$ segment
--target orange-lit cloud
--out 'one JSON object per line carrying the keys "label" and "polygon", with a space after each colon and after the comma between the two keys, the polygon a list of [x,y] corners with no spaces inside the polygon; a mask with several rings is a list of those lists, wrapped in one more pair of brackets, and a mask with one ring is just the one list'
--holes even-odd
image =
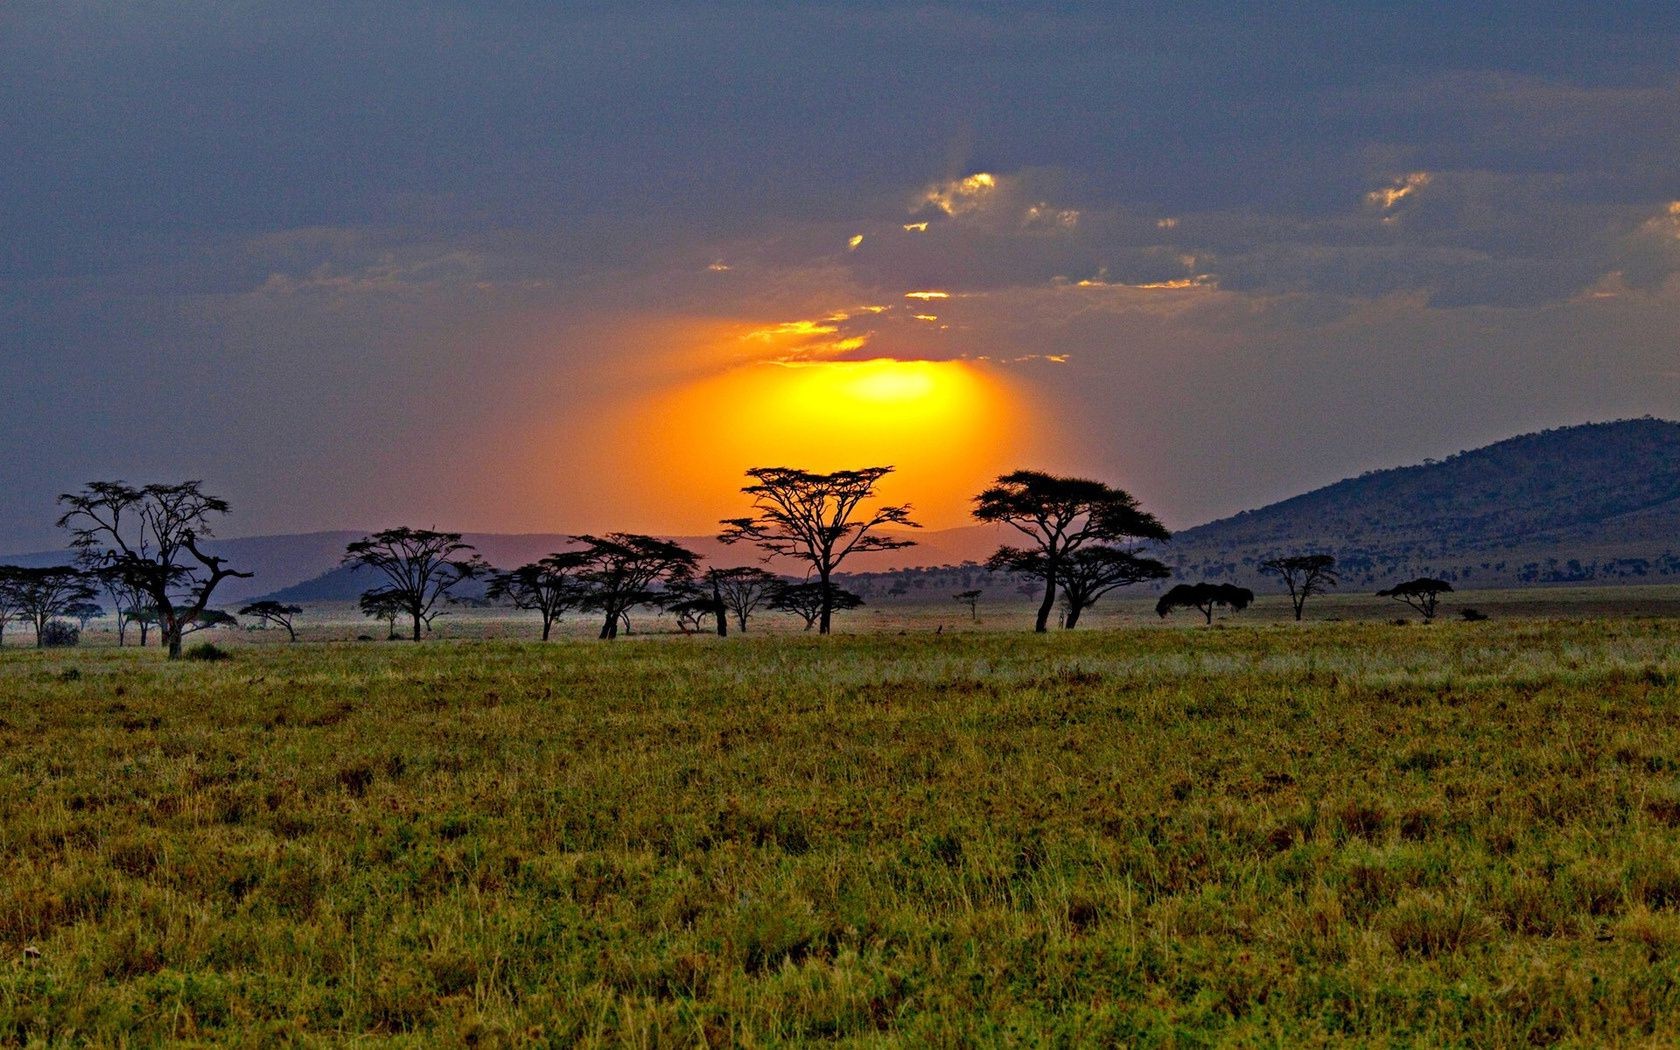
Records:
{"label": "orange-lit cloud", "polygon": [[998,183],[994,175],[984,172],[978,172],[961,178],[937,184],[928,189],[923,200],[948,216],[955,216],[971,211],[980,206],[997,189]]}
{"label": "orange-lit cloud", "polygon": [[905,298],[925,301],[949,299],[951,297],[949,292],[934,290],[919,290],[905,293]]}
{"label": "orange-lit cloud", "polygon": [[1407,174],[1395,180],[1391,185],[1368,192],[1365,196],[1366,202],[1382,211],[1392,210],[1399,202],[1430,184],[1433,178],[1429,172],[1420,171]]}

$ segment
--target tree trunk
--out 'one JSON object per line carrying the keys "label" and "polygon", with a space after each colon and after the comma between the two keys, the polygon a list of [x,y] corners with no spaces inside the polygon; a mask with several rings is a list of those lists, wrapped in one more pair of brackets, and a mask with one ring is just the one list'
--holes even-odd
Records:
{"label": "tree trunk", "polygon": [[1207,625],[1211,626],[1214,608],[1213,604],[1211,603],[1202,609],[1205,617],[1205,621]]}
{"label": "tree trunk", "polygon": [[419,642],[422,637],[422,618],[419,612],[414,612],[411,614],[413,619],[412,634],[412,641]]}
{"label": "tree trunk", "polygon": [[1064,626],[1067,629],[1072,629],[1076,626],[1083,607],[1082,605],[1070,603],[1069,609]]}
{"label": "tree trunk", "polygon": [[598,637],[602,640],[610,640],[616,638],[618,614],[616,610],[609,609]]}
{"label": "tree trunk", "polygon": [[821,588],[821,594],[819,628],[819,634],[823,635],[830,634],[832,606],[829,574],[825,572],[820,576]]}
{"label": "tree trunk", "polygon": [[1045,595],[1037,614],[1035,626],[1035,633],[1045,633],[1048,628],[1048,622],[1054,607],[1056,595],[1056,572],[1057,566],[1056,559],[1047,559],[1046,568],[1046,588]]}
{"label": "tree trunk", "polygon": [[716,630],[719,637],[728,637],[728,610],[715,579],[713,585],[714,615],[716,622]]}
{"label": "tree trunk", "polygon": [[182,644],[183,636],[179,625],[165,625],[162,629],[167,647],[169,660],[179,660],[182,655]]}
{"label": "tree trunk", "polygon": [[548,641],[550,637],[552,622],[552,618],[545,616],[543,619],[543,623],[541,637],[542,641]]}

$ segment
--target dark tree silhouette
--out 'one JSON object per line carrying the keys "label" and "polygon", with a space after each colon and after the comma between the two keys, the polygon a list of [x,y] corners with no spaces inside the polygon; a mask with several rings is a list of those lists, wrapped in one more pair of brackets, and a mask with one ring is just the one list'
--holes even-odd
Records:
{"label": "dark tree silhouette", "polygon": [[245,606],[240,610],[239,615],[256,617],[261,624],[276,626],[285,629],[291,642],[296,642],[296,634],[292,618],[304,611],[300,606],[288,604],[273,600],[263,600]]}
{"label": "dark tree silhouette", "polygon": [[16,603],[23,616],[34,628],[37,647],[45,647],[44,632],[48,624],[58,617],[68,615],[72,607],[89,601],[96,593],[83,571],[71,566],[12,568],[9,574]]}
{"label": "dark tree silhouette", "polygon": [[382,531],[349,544],[341,563],[369,567],[383,575],[387,584],[364,593],[364,599],[370,595],[386,596],[397,602],[412,622],[412,640],[418,642],[440,611],[438,606],[458,584],[485,574],[489,570],[472,545],[462,541],[462,534],[400,527]]}
{"label": "dark tree silhouette", "polygon": [[14,566],[0,565],[0,645],[3,645],[5,630],[9,623],[23,616],[23,610],[19,601],[15,576],[19,568]]}
{"label": "dark tree silhouette", "polygon": [[1420,577],[1377,592],[1377,596],[1388,597],[1406,604],[1421,614],[1426,621],[1432,621],[1435,617],[1440,594],[1453,592],[1453,588],[1449,582],[1429,577]]}
{"label": "dark tree silhouette", "polygon": [[954,595],[953,600],[966,605],[970,610],[973,623],[979,623],[977,608],[978,601],[983,594],[982,590],[968,590]]}
{"label": "dark tree silhouette", "polygon": [[817,580],[798,583],[782,583],[774,591],[768,604],[771,609],[793,613],[803,619],[806,631],[818,624],[824,611],[847,611],[865,605],[863,598],[832,583],[826,586]]}
{"label": "dark tree silhouette", "polygon": [[[983,522],[1008,524],[1033,541],[1028,551],[1041,556],[1030,567],[1017,570],[1043,580],[1043,597],[1035,622],[1036,632],[1045,632],[1056,600],[1062,562],[1068,555],[1090,543],[1118,543],[1142,539],[1167,541],[1171,533],[1151,514],[1144,511],[1130,494],[1094,480],[1056,476],[1026,469],[998,477],[995,484],[975,497],[974,517]],[[992,560],[1019,549],[1004,547]]]}
{"label": "dark tree silhouette", "polygon": [[581,545],[578,578],[584,589],[582,606],[603,613],[603,625],[598,636],[604,640],[616,639],[621,619],[627,622],[628,612],[637,606],[660,603],[666,588],[678,593],[691,583],[699,560],[698,555],[677,543],[640,534],[612,533],[605,536],[579,535],[571,538]]}
{"label": "dark tree silhouette", "polygon": [[1071,629],[1075,627],[1082,612],[1092,606],[1102,597],[1115,589],[1143,582],[1165,579],[1172,573],[1161,561],[1137,555],[1133,552],[1106,545],[1094,545],[1076,549],[1064,557],[1058,575],[1067,609],[1065,628]]}
{"label": "dark tree silhouette", "polygon": [[159,618],[156,609],[149,605],[140,605],[131,609],[128,614],[128,621],[138,627],[140,632],[140,647],[145,648],[148,643],[150,632],[158,626]]}
{"label": "dark tree silhouette", "polygon": [[[861,504],[873,497],[877,483],[894,469],[887,465],[824,474],[784,467],[755,467],[746,472],[757,482],[740,490],[753,498],[754,516],[724,520],[719,539],[728,545],[746,539],[773,555],[805,562],[824,596],[833,597],[832,577],[845,558],[854,553],[897,550],[915,545],[910,539],[880,535],[873,530],[888,525],[919,529],[919,524],[911,520],[909,505],[877,507],[873,512],[864,512]],[[816,620],[821,635],[830,632],[832,613],[838,608],[832,600],[823,601]]]}
{"label": "dark tree silhouette", "polygon": [[506,572],[498,572],[491,577],[487,594],[490,599],[509,602],[516,608],[538,612],[542,622],[541,639],[548,642],[554,624],[564,612],[578,606],[585,598],[585,589],[577,576],[585,563],[581,552],[556,553]]}
{"label": "dark tree silhouette", "polygon": [[227,501],[203,493],[201,480],[169,485],[157,484],[135,487],[120,481],[89,483],[81,493],[60,495],[58,502],[68,508],[58,520],[58,526],[72,531],[72,545],[81,552],[83,565],[91,570],[115,571],[154,608],[169,659],[180,659],[183,628],[204,614],[214,589],[226,578],[250,578],[253,574],[227,569],[225,559],[204,554],[197,541],[212,536],[210,517],[228,513]]}
{"label": "dark tree silhouette", "polygon": [[723,608],[718,598],[709,588],[691,582],[663,591],[661,604],[664,610],[670,612],[675,616],[680,630],[685,634],[692,634],[701,631],[708,617],[717,618],[727,616],[727,610]]}
{"label": "dark tree silhouette", "polygon": [[235,628],[239,626],[239,620],[233,615],[221,610],[205,610],[183,625],[183,635],[189,635],[203,630],[227,628]]}
{"label": "dark tree silhouette", "polygon": [[[104,610],[92,601],[88,600],[75,603],[68,606],[63,610],[62,615],[75,619],[78,624],[79,631],[85,633],[90,622],[104,615]],[[91,583],[88,588],[90,597],[94,594]]]}
{"label": "dark tree silhouette", "polygon": [[[136,623],[134,612],[148,604],[146,595],[116,567],[91,570],[93,577],[110,599],[113,607],[119,648],[125,646],[127,630],[131,624]],[[142,624],[142,648],[144,644],[144,636],[149,630],[150,624]]]}
{"label": "dark tree silhouette", "polygon": [[755,611],[768,604],[781,581],[773,574],[754,565],[708,570],[704,577],[711,586],[715,598],[728,613],[733,615],[739,630],[743,633],[747,631],[749,619]]}
{"label": "dark tree silhouette", "polygon": [[387,641],[399,639],[395,625],[398,618],[405,614],[406,606],[398,596],[388,590],[373,590],[362,593],[358,600],[358,606],[364,616],[387,622],[388,630]]}
{"label": "dark tree silhouette", "polygon": [[1211,624],[1215,606],[1226,606],[1238,613],[1253,603],[1254,597],[1252,590],[1228,584],[1218,584],[1202,582],[1194,584],[1181,584],[1172,588],[1161,597],[1156,606],[1157,614],[1164,618],[1177,608],[1194,608],[1203,613],[1207,624]]}
{"label": "dark tree silhouette", "polygon": [[1335,558],[1327,554],[1310,554],[1274,558],[1262,561],[1257,566],[1260,572],[1279,576],[1283,581],[1290,596],[1296,622],[1302,621],[1304,606],[1308,598],[1336,586],[1339,580]]}

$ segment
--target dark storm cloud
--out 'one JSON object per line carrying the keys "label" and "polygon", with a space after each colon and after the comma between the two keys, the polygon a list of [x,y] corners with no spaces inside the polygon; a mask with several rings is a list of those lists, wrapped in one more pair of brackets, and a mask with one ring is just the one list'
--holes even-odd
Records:
{"label": "dark storm cloud", "polygon": [[[893,309],[846,322],[872,352],[1016,360],[1045,395],[1068,400],[1081,464],[1138,479],[1179,524],[1363,468],[1528,426],[1680,407],[1672,366],[1680,197],[1680,19],[1670,5],[1478,5],[1425,13],[1392,5],[1283,6],[1261,17],[1224,4],[244,4],[26,3],[0,11],[0,377],[10,496],[0,511],[0,548],[45,542],[52,494],[89,477],[206,475],[237,500],[242,530],[358,525],[370,506],[477,527],[572,527],[564,500],[523,517],[494,466],[547,420],[637,395],[647,321],[675,317],[807,318],[871,302]],[[1427,423],[1392,408],[1392,399],[1439,384],[1449,391]],[[1291,427],[1263,406],[1296,394],[1325,406],[1308,427]],[[1227,464],[1218,442],[1240,442],[1266,466]],[[902,298],[928,287],[954,293],[934,310]],[[995,183],[965,197],[960,179],[980,171]]]}

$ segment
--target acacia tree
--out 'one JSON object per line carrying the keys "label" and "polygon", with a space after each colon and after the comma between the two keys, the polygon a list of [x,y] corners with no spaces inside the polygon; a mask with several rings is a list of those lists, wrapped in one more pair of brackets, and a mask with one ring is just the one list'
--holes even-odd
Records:
{"label": "acacia tree", "polygon": [[[1036,617],[1035,632],[1045,632],[1055,604],[1064,559],[1088,544],[1170,539],[1170,533],[1155,516],[1142,510],[1134,496],[1095,480],[1051,475],[1040,471],[1022,470],[998,477],[995,484],[976,496],[973,517],[983,522],[1008,524],[1033,542],[1025,551],[1039,556],[1019,571],[1043,580],[1043,598]],[[1003,547],[993,556],[995,560],[1022,549]]]}
{"label": "acacia tree", "polygon": [[487,594],[490,599],[508,602],[518,609],[537,611],[542,619],[541,639],[548,642],[554,624],[564,612],[577,606],[586,595],[578,576],[585,560],[579,552],[556,553],[506,572],[498,572],[491,577]]}
{"label": "acacia tree", "polygon": [[[81,632],[85,633],[90,622],[104,615],[104,610],[98,605],[90,600],[83,600],[67,606],[62,610],[62,615],[75,619]],[[90,599],[93,592],[90,584],[89,593]]]}
{"label": "acacia tree", "polygon": [[48,623],[71,614],[71,609],[94,597],[94,591],[80,571],[68,564],[58,564],[49,568],[13,568],[10,572],[10,589],[18,611],[35,629],[35,648],[45,648],[44,635]]}
{"label": "acacia tree", "polygon": [[120,571],[114,567],[91,570],[92,576],[110,599],[113,607],[119,648],[126,645],[126,632],[131,624],[138,623],[141,629],[143,648],[150,624],[140,622],[135,615],[146,603],[146,596]]}
{"label": "acacia tree", "polygon": [[386,584],[363,593],[363,599],[373,595],[382,609],[385,597],[396,603],[412,622],[412,640],[418,642],[440,611],[437,607],[459,583],[484,575],[489,570],[472,545],[462,541],[462,534],[401,527],[381,531],[348,544],[341,563],[369,567],[384,576]]}
{"label": "acacia tree", "polygon": [[12,586],[17,604],[23,616],[34,628],[37,648],[45,646],[44,634],[49,623],[60,616],[68,615],[72,607],[86,602],[96,594],[81,571],[73,566],[12,569]]}
{"label": "acacia tree", "polygon": [[1065,555],[1057,575],[1067,607],[1064,628],[1075,628],[1082,612],[1095,604],[1101,597],[1118,588],[1168,578],[1172,572],[1160,561],[1139,555],[1134,552],[1106,545],[1097,545],[1079,548]]}
{"label": "acacia tree", "polygon": [[867,513],[861,504],[873,497],[876,484],[895,468],[888,465],[818,474],[789,467],[758,467],[745,472],[757,482],[741,489],[753,499],[754,516],[723,520],[719,538],[725,545],[745,540],[755,543],[773,557],[778,555],[806,563],[824,597],[817,618],[819,633],[829,634],[834,610],[832,576],[845,559],[853,553],[896,550],[915,545],[912,539],[882,535],[874,531],[883,525],[920,528],[910,517],[910,505],[880,506]]}
{"label": "acacia tree", "polygon": [[282,628],[287,632],[291,643],[297,640],[292,618],[303,611],[300,606],[280,602],[275,600],[266,599],[245,606],[240,610],[239,615],[254,616],[265,626],[270,625]]}
{"label": "acacia tree", "polygon": [[210,629],[235,628],[240,625],[237,617],[222,610],[205,610],[183,625],[183,635],[190,635],[199,631]]}
{"label": "acacia tree", "polygon": [[1388,597],[1406,604],[1421,614],[1426,621],[1432,621],[1435,617],[1440,594],[1453,592],[1452,584],[1444,580],[1426,577],[1420,577],[1377,592],[1377,596]]}
{"label": "acacia tree", "polygon": [[175,484],[152,484],[137,488],[120,481],[89,483],[82,492],[61,494],[58,502],[68,508],[56,523],[72,533],[72,546],[80,550],[83,564],[91,569],[114,571],[146,599],[155,612],[169,659],[180,659],[183,628],[204,614],[215,588],[226,578],[249,578],[254,574],[227,569],[226,559],[205,554],[198,541],[212,536],[211,515],[225,515],[230,508],[226,501],[202,492],[202,481],[193,480]]}
{"label": "acacia tree", "polygon": [[[737,567],[708,570],[704,577],[712,589],[715,599],[727,613],[732,613],[741,632],[746,633],[750,616],[760,608],[768,605],[781,581],[776,575],[756,566]],[[727,629],[722,627],[720,634]]]}
{"label": "acacia tree", "polygon": [[953,595],[953,600],[965,605],[970,609],[972,619],[974,623],[979,623],[977,608],[978,601],[984,592],[975,588]]}
{"label": "acacia tree", "polygon": [[1273,558],[1259,562],[1258,568],[1262,573],[1278,575],[1283,581],[1290,596],[1296,622],[1302,621],[1304,605],[1308,598],[1336,586],[1340,576],[1335,567],[1336,559],[1327,553]]}
{"label": "acacia tree", "polygon": [[400,599],[391,592],[383,590],[375,590],[362,593],[358,600],[358,607],[365,617],[386,621],[388,628],[387,641],[395,640],[399,637],[395,626],[397,619],[403,615],[406,610]]}
{"label": "acacia tree", "polygon": [[15,575],[19,567],[4,565],[0,565],[0,645],[4,644],[4,633],[8,623],[23,616],[23,611],[19,603]]}
{"label": "acacia tree", "polygon": [[1203,613],[1206,623],[1210,625],[1215,607],[1226,606],[1239,613],[1253,602],[1254,596],[1252,590],[1229,584],[1218,584],[1202,582],[1194,584],[1180,584],[1167,591],[1157,603],[1156,612],[1163,619],[1177,608],[1194,608]]}
{"label": "acacia tree", "polygon": [[599,537],[585,534],[571,537],[581,547],[576,553],[579,559],[577,577],[583,588],[582,606],[602,613],[604,618],[599,638],[605,640],[616,638],[621,619],[626,620],[629,610],[637,606],[660,603],[667,591],[677,596],[690,584],[699,561],[697,554],[678,543],[640,534],[612,533]]}
{"label": "acacia tree", "polygon": [[780,582],[769,598],[768,607],[776,610],[790,612],[801,618],[807,631],[817,624],[824,611],[845,611],[864,606],[864,600],[861,596],[832,584],[825,586],[819,582],[808,581],[800,583]]}

